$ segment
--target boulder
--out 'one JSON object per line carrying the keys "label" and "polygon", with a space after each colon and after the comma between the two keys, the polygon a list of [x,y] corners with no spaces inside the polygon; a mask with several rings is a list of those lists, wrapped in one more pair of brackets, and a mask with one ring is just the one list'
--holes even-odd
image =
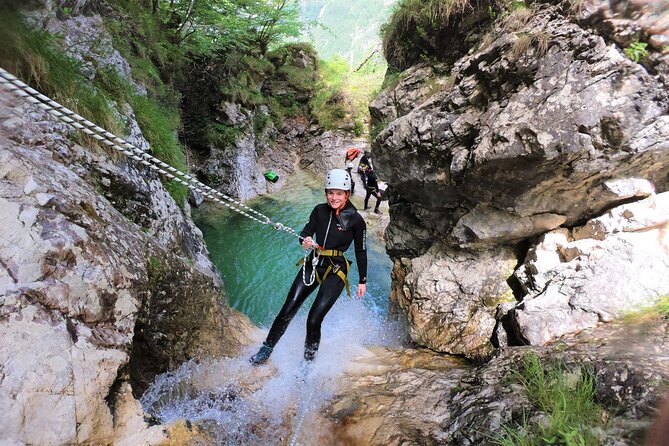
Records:
{"label": "boulder", "polygon": [[393,277],[400,280],[392,286],[391,301],[401,309],[408,322],[411,339],[418,344],[440,352],[461,355],[477,359],[486,359],[492,351],[491,335],[496,325],[495,315],[497,305],[503,302],[516,302],[513,292],[506,281],[513,271],[517,261],[513,250],[505,247],[497,247],[473,254],[456,248],[435,244],[423,255],[412,259],[402,258],[394,261]]}
{"label": "boulder", "polygon": [[[624,308],[650,304],[665,288],[668,254],[658,243],[653,249],[647,245],[651,239],[662,240],[661,217],[643,215],[655,212],[654,204],[669,187],[666,167],[669,163],[669,97],[663,72],[632,61],[610,36],[588,27],[598,24],[593,11],[574,21],[569,12],[546,2],[535,3],[530,15],[526,9],[514,11],[464,57],[439,70],[420,65],[413,66],[375,100],[373,110],[379,121],[391,119],[371,143],[376,170],[390,185],[390,224],[386,233],[387,250],[395,261],[396,293],[414,341],[441,351],[450,351],[457,344],[443,341],[447,328],[435,329],[431,327],[461,326],[463,320],[455,312],[441,311],[452,301],[468,302],[471,317],[479,309],[488,316],[477,320],[480,340],[488,333],[494,345],[540,343],[621,315]],[[472,262],[459,281],[479,282],[470,289],[483,290],[490,277],[514,290],[495,312],[483,305],[475,306],[470,292],[455,285],[449,295],[432,292],[432,282],[416,279],[451,274],[452,263],[461,263],[460,256]],[[643,231],[618,231],[616,224],[626,227],[632,223],[597,219],[619,206],[639,201],[633,213],[649,225]],[[562,250],[543,255],[534,264],[536,237],[548,244],[558,244]],[[474,358],[478,356],[481,342],[458,344],[459,353]],[[601,301],[607,293],[617,296],[615,305]],[[479,262],[487,273],[468,275]],[[525,265],[512,275],[514,258]],[[444,252],[459,253],[444,263]],[[498,321],[493,335],[489,317]],[[441,81],[442,88],[426,88]],[[430,320],[431,311],[442,316]],[[438,74],[448,72],[448,81]],[[648,272],[636,271],[636,265]]]}
{"label": "boulder", "polygon": [[518,304],[507,312],[509,336],[534,345],[543,345],[557,337],[621,317],[629,309],[653,305],[661,296],[669,295],[669,191],[640,201],[610,209],[606,214],[571,230],[561,229],[544,234],[531,249],[523,265],[516,271],[515,276],[526,293]]}
{"label": "boulder", "polygon": [[[665,113],[669,100],[663,85],[639,65],[629,60],[599,37],[569,22],[549,7],[540,10],[519,33],[541,28],[551,44],[542,58],[532,46],[526,55],[513,56],[514,38],[506,34],[486,48],[458,61],[451,71],[456,87],[436,94],[408,114],[393,121],[372,143],[376,167],[401,199],[432,209],[464,209],[465,220],[453,235],[453,226],[439,229],[465,243],[477,241],[476,234],[467,235],[461,228],[484,209],[492,208],[520,221],[510,225],[508,233],[496,239],[497,244],[528,238],[528,220],[544,220],[549,213],[554,223],[564,216],[563,224],[570,225],[596,215],[621,201],[620,197],[603,193],[608,182],[631,177],[651,180],[658,190],[665,190],[669,185],[661,167],[669,162],[669,118]],[[538,232],[547,229],[546,224],[535,225]]]}

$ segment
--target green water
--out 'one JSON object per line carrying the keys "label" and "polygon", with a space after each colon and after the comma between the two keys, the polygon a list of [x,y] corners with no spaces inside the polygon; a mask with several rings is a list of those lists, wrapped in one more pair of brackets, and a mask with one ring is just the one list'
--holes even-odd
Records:
{"label": "green water", "polygon": [[[223,276],[230,305],[251,318],[256,324],[266,327],[270,325],[283,303],[298,268],[295,264],[303,255],[304,251],[298,243],[297,238],[250,220],[219,205],[205,204],[193,213],[194,220],[203,233],[213,262],[220,270]],[[247,205],[277,221],[293,228],[299,233],[307,221],[310,213],[315,205],[325,201],[321,181],[304,171],[299,171],[289,179],[289,184],[281,192],[249,201]],[[363,301],[365,305],[379,315],[386,315],[390,285],[390,271],[392,265],[380,240],[368,228],[368,278],[367,293]],[[353,266],[349,276],[354,296],[358,278],[357,267]],[[354,248],[353,243],[345,255],[355,264]],[[361,199],[357,197],[352,201],[357,208],[362,208]],[[312,294],[301,310],[306,310],[316,293]],[[345,290],[340,299],[348,299]]]}

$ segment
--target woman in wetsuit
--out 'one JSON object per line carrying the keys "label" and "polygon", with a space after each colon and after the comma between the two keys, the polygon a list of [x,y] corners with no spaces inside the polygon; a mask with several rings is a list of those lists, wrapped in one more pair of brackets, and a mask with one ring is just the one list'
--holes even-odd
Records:
{"label": "woman in wetsuit", "polygon": [[[366,290],[367,259],[366,248],[366,225],[362,217],[350,201],[351,175],[343,169],[334,169],[328,172],[325,183],[326,203],[319,204],[312,211],[308,222],[300,234],[303,248],[308,249],[315,248],[295,278],[283,306],[275,319],[263,344],[257,353],[249,359],[252,365],[264,364],[269,358],[274,348],[304,301],[316,288],[320,288],[307,317],[307,330],[303,357],[308,361],[313,360],[319,347],[322,321],[346,286],[348,292],[348,281],[349,263],[343,254],[354,241],[356,261],[359,277],[357,292],[358,297],[362,297]],[[312,275],[315,263],[315,276]],[[318,253],[314,262],[314,253]],[[316,239],[311,238],[315,234]]]}

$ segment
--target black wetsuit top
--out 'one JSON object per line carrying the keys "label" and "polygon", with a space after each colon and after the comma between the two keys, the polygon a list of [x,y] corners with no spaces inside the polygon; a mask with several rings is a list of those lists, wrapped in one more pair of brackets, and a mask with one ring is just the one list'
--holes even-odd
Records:
{"label": "black wetsuit top", "polygon": [[[366,232],[366,223],[351,202],[347,201],[343,209],[337,214],[326,202],[316,206],[311,213],[309,220],[300,234],[303,237],[316,235],[315,239],[317,244],[327,250],[333,249],[345,252],[354,240],[355,244],[355,253],[360,285],[366,283],[367,273]],[[319,265],[323,265],[330,260],[344,269],[347,268],[343,257],[329,257],[320,259]],[[330,221],[330,228],[326,239],[326,231],[328,227]]]}

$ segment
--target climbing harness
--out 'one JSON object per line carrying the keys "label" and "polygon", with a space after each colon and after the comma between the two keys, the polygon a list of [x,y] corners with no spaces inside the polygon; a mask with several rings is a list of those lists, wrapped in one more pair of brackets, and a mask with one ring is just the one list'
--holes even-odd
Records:
{"label": "climbing harness", "polygon": [[[331,261],[331,263],[321,277],[313,266],[312,270],[311,283],[307,284],[305,281],[305,285],[309,286],[313,283],[314,275],[319,284],[323,282],[330,273],[334,273],[344,282],[348,296],[351,297],[350,286],[347,278],[347,274],[350,268],[350,263],[342,251],[336,250],[322,250],[317,248],[318,256],[327,257],[343,257],[346,264],[346,271],[343,271],[341,267]],[[305,263],[305,259],[301,259],[298,263],[298,265]],[[303,270],[303,281],[304,279],[304,268]]]}
{"label": "climbing harness", "polygon": [[[313,256],[311,261],[312,269],[309,280],[306,279],[306,270],[308,262],[308,258],[311,253],[306,251],[303,258],[295,265],[298,266],[302,265],[302,279],[305,286],[312,286],[316,280],[320,285],[331,272],[335,274],[344,282],[348,296],[351,297],[350,286],[347,278],[347,274],[350,268],[350,263],[341,250],[326,249],[317,245],[312,250]],[[321,257],[343,257],[346,264],[346,271],[342,271],[341,267],[330,260],[330,264],[327,268],[322,276],[319,275],[316,269]],[[332,212],[330,212],[328,224],[323,245],[326,244],[332,220]]]}
{"label": "climbing harness", "polygon": [[190,189],[202,194],[205,198],[223,205],[232,210],[248,218],[261,224],[270,226],[279,231],[283,231],[301,240],[305,239],[293,229],[278,222],[274,222],[267,216],[247,206],[241,202],[206,185],[189,175],[154,157],[145,151],[135,146],[80,116],[78,114],[32,88],[2,68],[0,68],[0,85],[7,88],[18,96],[48,112],[66,124],[88,135],[98,141],[123,153],[134,160],[174,181],[184,185]]}

